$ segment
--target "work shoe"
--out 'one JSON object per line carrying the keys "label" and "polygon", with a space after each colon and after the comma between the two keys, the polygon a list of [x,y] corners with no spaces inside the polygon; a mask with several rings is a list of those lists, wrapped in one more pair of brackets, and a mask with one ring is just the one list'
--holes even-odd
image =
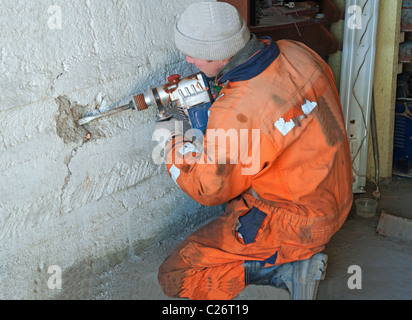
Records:
{"label": "work shoe", "polygon": [[264,268],[259,261],[245,261],[245,281],[246,285],[252,284],[257,285],[271,285],[278,288],[287,288],[291,295],[291,300],[311,300],[316,298],[319,282],[319,281],[324,279],[327,265],[327,255],[322,253],[318,253],[306,260],[296,261],[280,265]]}

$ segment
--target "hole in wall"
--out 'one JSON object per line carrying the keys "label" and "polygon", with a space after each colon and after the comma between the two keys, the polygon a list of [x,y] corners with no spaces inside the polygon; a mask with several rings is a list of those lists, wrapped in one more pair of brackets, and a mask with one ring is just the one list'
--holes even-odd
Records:
{"label": "hole in wall", "polygon": [[58,105],[59,109],[58,113],[56,117],[56,130],[58,135],[64,142],[66,144],[74,143],[79,144],[92,139],[92,135],[85,127],[78,124],[78,121],[82,115],[86,107],[76,103],[72,103],[66,96],[60,96],[55,99]]}

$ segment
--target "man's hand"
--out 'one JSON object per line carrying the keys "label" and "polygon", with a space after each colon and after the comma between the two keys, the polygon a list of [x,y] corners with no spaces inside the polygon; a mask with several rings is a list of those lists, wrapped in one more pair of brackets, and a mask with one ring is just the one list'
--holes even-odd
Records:
{"label": "man's hand", "polygon": [[163,149],[165,148],[168,141],[171,137],[173,135],[183,135],[183,122],[176,119],[176,118],[173,117],[168,120],[160,121],[156,122],[154,130],[152,137],[152,140],[158,142],[160,146],[161,145]]}

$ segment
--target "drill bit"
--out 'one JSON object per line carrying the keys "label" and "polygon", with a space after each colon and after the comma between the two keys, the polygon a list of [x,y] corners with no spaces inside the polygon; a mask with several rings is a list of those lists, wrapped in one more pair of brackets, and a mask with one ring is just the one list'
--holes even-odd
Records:
{"label": "drill bit", "polygon": [[99,118],[114,114],[121,111],[133,108],[132,102],[128,104],[119,106],[112,107],[103,112],[98,110],[87,114],[83,117],[78,120],[78,124],[81,126]]}

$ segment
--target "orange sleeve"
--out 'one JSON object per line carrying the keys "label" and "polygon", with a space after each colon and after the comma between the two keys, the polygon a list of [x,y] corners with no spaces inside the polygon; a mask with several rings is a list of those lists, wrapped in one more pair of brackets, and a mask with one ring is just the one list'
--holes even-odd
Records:
{"label": "orange sleeve", "polygon": [[195,145],[183,136],[175,136],[168,144],[165,151],[168,171],[171,177],[181,189],[193,199],[202,205],[213,206],[224,203],[236,197],[251,187],[253,176],[261,170],[260,151],[260,131],[246,129],[242,130],[230,129],[226,130],[220,129],[208,129],[203,140],[203,151],[198,150]]}

